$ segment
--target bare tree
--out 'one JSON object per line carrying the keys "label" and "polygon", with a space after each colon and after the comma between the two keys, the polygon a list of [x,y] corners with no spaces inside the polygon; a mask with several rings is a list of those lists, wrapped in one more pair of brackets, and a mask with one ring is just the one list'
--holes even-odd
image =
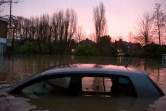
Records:
{"label": "bare tree", "polygon": [[64,23],[63,25],[64,21],[64,13],[61,9],[57,14],[57,28],[58,38],[61,42],[63,40],[64,32]]}
{"label": "bare tree", "polygon": [[30,24],[30,20],[29,19],[25,19],[25,41],[28,42],[28,40],[30,33],[29,35]]}
{"label": "bare tree", "polygon": [[97,44],[99,43],[100,37],[105,35],[107,32],[107,24],[105,14],[105,7],[103,3],[100,3],[99,6],[95,7],[93,10],[93,19],[95,28]]}
{"label": "bare tree", "polygon": [[68,41],[70,41],[76,32],[77,26],[77,16],[76,12],[72,9],[70,11],[70,19],[69,32]]}
{"label": "bare tree", "polygon": [[92,41],[96,42],[96,36],[95,31],[91,31],[88,36]]}
{"label": "bare tree", "polygon": [[[17,0],[14,1],[10,0],[0,0],[0,6],[5,4],[8,3],[19,3],[21,1]],[[4,9],[6,7],[3,7],[3,9],[0,9],[0,11],[1,13]]]}
{"label": "bare tree", "polygon": [[36,18],[32,17],[30,19],[30,34],[29,38],[33,40],[34,40],[35,32],[35,19]]}
{"label": "bare tree", "polygon": [[70,22],[70,9],[67,9],[66,12],[64,20],[64,30],[65,30],[64,34],[65,32],[64,36],[64,40],[67,41],[67,38],[69,33],[68,33]]}
{"label": "bare tree", "polygon": [[19,20],[18,24],[17,37],[16,35],[17,39],[20,39],[21,41],[23,34],[23,24],[24,18],[20,16],[19,18],[18,16],[18,22]]}
{"label": "bare tree", "polygon": [[[39,17],[31,17],[30,19],[22,17],[16,17],[12,15],[11,18],[12,22],[11,27],[13,30],[13,36],[12,41],[13,39],[13,45],[15,39],[19,39],[23,42],[20,42],[23,44],[27,42],[35,41],[34,43],[36,42],[41,52],[44,51],[42,45],[47,45],[48,42],[49,46],[49,50],[53,49],[55,54],[59,51],[61,54],[65,53],[65,51],[69,50],[69,48],[71,40],[75,35],[77,27],[77,17],[76,12],[72,9],[68,9],[65,11],[61,10],[54,13],[52,17],[51,18],[48,14],[44,14]],[[7,18],[10,18],[10,16],[7,15]],[[54,49],[52,47],[54,43]],[[52,42],[53,40],[54,42],[53,44]]]}
{"label": "bare tree", "polygon": [[51,22],[53,29],[54,34],[54,38],[55,42],[58,40],[62,41],[63,40],[64,28],[64,23],[63,25],[64,21],[64,13],[61,9],[60,11],[53,13],[52,22]]}
{"label": "bare tree", "polygon": [[134,39],[134,34],[130,31],[127,36],[130,42],[133,43],[134,42],[133,37]]}
{"label": "bare tree", "polygon": [[43,14],[42,22],[43,26],[43,42],[46,43],[47,41],[47,39],[49,35],[48,31],[49,33],[49,15],[47,14]]}
{"label": "bare tree", "polygon": [[38,16],[37,18],[36,16],[34,25],[36,33],[35,34],[34,39],[38,39],[39,37],[40,32],[39,34],[39,29],[40,21]]}
{"label": "bare tree", "polygon": [[58,29],[57,31],[58,27],[57,15],[58,14],[54,12],[52,18],[51,24],[53,33],[53,38],[51,38],[55,41],[53,42],[57,42],[58,36]]}
{"label": "bare tree", "polygon": [[155,9],[153,17],[155,24],[155,29],[157,33],[158,38],[157,36],[159,44],[161,44],[161,43],[164,38],[162,38],[166,36],[166,14],[160,9],[161,5],[161,4],[156,3],[155,5]]}
{"label": "bare tree", "polygon": [[53,26],[53,30],[55,39],[55,41],[59,40],[62,41],[62,40],[66,41],[66,42],[71,40],[74,35],[76,31],[77,25],[77,16],[74,10],[72,9],[67,9],[65,13],[63,13],[65,12],[61,10],[53,14],[51,25]]}
{"label": "bare tree", "polygon": [[80,26],[76,28],[78,29],[77,30],[75,35],[75,39],[78,43],[83,40],[85,39],[85,33],[83,31],[82,27]]}
{"label": "bare tree", "polygon": [[143,45],[145,45],[153,41],[154,29],[153,31],[153,26],[152,22],[153,24],[153,19],[151,14],[147,12],[143,14],[138,21],[137,26],[136,32],[137,30],[136,34],[137,35],[133,38],[136,39],[136,41]]}
{"label": "bare tree", "polygon": [[[0,5],[7,4],[5,3],[10,3],[10,0],[0,0]],[[19,0],[15,0],[17,1],[12,1],[12,3],[19,3]]]}
{"label": "bare tree", "polygon": [[121,36],[117,36],[118,40],[123,40],[123,37],[120,35]]}
{"label": "bare tree", "polygon": [[69,46],[70,42],[72,38],[76,32],[77,24],[77,16],[74,10],[72,9],[66,9],[66,11],[60,10],[54,13],[53,14],[51,21],[50,27],[51,25],[52,27],[52,37],[54,41],[55,45],[55,46],[59,52],[64,53],[62,52],[66,51]]}

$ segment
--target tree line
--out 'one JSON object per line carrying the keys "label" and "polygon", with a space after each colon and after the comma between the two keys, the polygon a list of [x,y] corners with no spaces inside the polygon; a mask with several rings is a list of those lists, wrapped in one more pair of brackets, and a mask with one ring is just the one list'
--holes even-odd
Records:
{"label": "tree line", "polygon": [[[13,33],[11,38],[9,39],[12,39],[12,51],[16,51],[20,50],[24,52],[24,49],[28,51],[28,47],[34,47],[38,49],[36,51],[43,53],[47,52],[49,53],[60,54],[64,54],[69,53],[73,45],[78,43],[86,38],[82,28],[81,26],[77,26],[77,15],[75,10],[67,8],[66,10],[61,10],[54,12],[51,16],[47,14],[42,14],[41,16],[31,17],[29,19],[24,17],[18,16],[13,16],[12,14],[11,25]],[[93,18],[95,29],[95,33],[92,38],[94,39],[97,44],[99,44],[100,37],[106,35],[106,29],[107,31],[106,22],[105,11],[105,7],[103,3],[100,3],[99,6],[93,8]],[[9,14],[8,16],[7,14],[6,18],[10,18]],[[27,46],[22,47],[20,46],[27,45]],[[19,40],[19,44],[18,46],[18,42]]]}
{"label": "tree line", "polygon": [[[77,25],[77,14],[75,10],[67,8],[66,10],[59,10],[53,13],[51,16],[47,14],[43,14],[39,16],[28,18],[23,17],[19,16],[12,16],[12,27],[13,31],[12,40],[12,50],[16,52],[24,52],[28,51],[37,53],[41,53],[64,54],[71,54],[71,49],[75,48],[80,45],[78,43],[86,38],[91,38],[96,44],[97,50],[102,53],[106,53],[104,51],[107,53],[114,52],[113,45],[111,43],[111,39],[108,35],[107,31],[108,31],[106,16],[105,14],[106,10],[104,5],[101,1],[100,4],[93,8],[93,15],[94,33],[86,37],[82,28],[82,27]],[[131,39],[140,44],[144,46],[150,43],[158,43],[159,45],[164,44],[166,36],[166,15],[161,9],[161,4],[155,4],[155,8],[153,13],[145,12],[139,19],[135,30],[136,32],[130,33]],[[105,37],[106,39],[102,41],[102,37]],[[113,51],[107,51],[111,49]],[[10,16],[5,16],[8,18]],[[110,44],[108,46],[109,41]],[[107,43],[103,42],[106,41]],[[84,48],[87,49],[87,47]],[[110,54],[105,54],[108,55]]]}
{"label": "tree line", "polygon": [[65,11],[61,10],[58,11],[53,13],[51,17],[47,14],[44,14],[39,17],[32,17],[29,19],[23,17],[17,16],[12,16],[12,27],[13,31],[12,42],[12,46],[16,45],[15,44],[15,40],[17,40],[21,41],[22,44],[35,41],[41,53],[43,50],[42,44],[43,45],[48,45],[48,50],[52,51],[51,50],[51,43],[55,42],[54,43],[54,45],[60,44],[58,46],[59,50],[63,50],[61,49],[64,48],[64,45],[68,44],[71,42],[72,38],[76,32],[77,24],[77,16],[76,12],[72,9],[66,9]]}

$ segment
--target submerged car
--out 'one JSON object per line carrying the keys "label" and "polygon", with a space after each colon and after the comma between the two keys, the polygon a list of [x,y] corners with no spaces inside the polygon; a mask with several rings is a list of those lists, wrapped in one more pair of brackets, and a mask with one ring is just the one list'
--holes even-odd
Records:
{"label": "submerged car", "polygon": [[15,94],[32,95],[40,96],[44,95],[44,96],[48,95],[55,96],[86,96],[90,97],[94,96],[105,97],[128,97],[151,98],[158,98],[164,95],[164,94],[160,88],[149,78],[149,74],[146,72],[136,68],[120,66],[109,65],[87,64],[67,64],[65,65],[59,65],[48,68],[33,76],[20,83],[17,84],[8,90],[7,93],[11,95]]}
{"label": "submerged car", "polygon": [[149,106],[151,104],[165,94],[161,90],[149,77],[148,73],[139,69],[130,67],[119,66],[111,65],[87,64],[67,64],[65,65],[59,65],[48,68],[17,84],[10,88],[5,95],[0,97],[0,111],[12,110],[13,111],[31,110],[50,111],[89,111],[96,110],[94,111],[112,110],[116,110],[121,111],[128,110],[139,111],[146,110]]}

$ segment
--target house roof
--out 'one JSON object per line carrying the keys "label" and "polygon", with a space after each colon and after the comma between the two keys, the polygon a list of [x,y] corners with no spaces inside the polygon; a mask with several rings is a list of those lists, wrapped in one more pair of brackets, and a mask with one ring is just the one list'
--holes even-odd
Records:
{"label": "house roof", "polygon": [[81,44],[95,44],[95,42],[93,42],[93,41],[88,39],[87,37],[86,39],[79,42]]}
{"label": "house roof", "polygon": [[1,38],[0,36],[0,43],[4,43],[5,44],[7,40],[6,38]]}
{"label": "house roof", "polygon": [[129,45],[131,43],[124,41],[117,41],[117,44],[125,45]]}
{"label": "house roof", "polygon": [[0,17],[0,21],[8,22],[8,19],[7,19]]}

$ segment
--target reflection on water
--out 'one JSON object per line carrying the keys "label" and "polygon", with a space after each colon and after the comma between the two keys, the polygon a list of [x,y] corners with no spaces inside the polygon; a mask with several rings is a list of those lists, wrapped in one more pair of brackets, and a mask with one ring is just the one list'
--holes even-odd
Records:
{"label": "reflection on water", "polygon": [[6,108],[9,111],[126,111],[130,110],[135,111],[143,111],[147,109],[154,111],[153,110],[153,108],[148,108],[148,105],[152,103],[154,100],[150,99],[143,99],[127,98],[129,99],[122,98],[116,99],[118,98],[100,98],[100,99],[96,97],[92,98],[86,97],[78,97],[80,98],[74,97],[45,97],[37,99],[25,97],[18,97],[12,98],[14,97],[9,97],[10,99],[10,104],[7,104],[7,101],[0,99],[0,102],[4,104],[0,109],[1,111],[5,111]]}
{"label": "reflection on water", "polygon": [[[91,63],[96,64],[98,65],[93,66],[100,69],[102,66],[97,64],[100,64],[108,64],[119,65],[123,65],[123,66],[127,64],[130,58],[126,58],[120,57],[116,58],[102,57],[83,57],[63,56],[32,56],[28,57],[18,57],[7,59],[9,58],[0,58],[0,93],[4,92],[7,88],[16,83],[23,80],[36,73],[50,66],[56,65],[58,64],[79,63],[87,63],[85,64]],[[79,99],[79,101],[77,97],[69,102],[70,99],[59,99],[55,98],[57,100],[53,99],[50,100],[57,104],[56,105],[54,104],[59,111],[74,110],[82,110],[83,111],[88,110],[84,108],[89,108],[89,110],[109,110],[108,107],[111,104],[115,106],[117,106],[125,103],[127,104],[126,100],[113,100],[113,101],[105,99],[100,99],[100,101],[95,101],[90,99],[90,100],[84,98]],[[163,91],[166,95],[166,69],[162,67],[162,61],[159,59],[138,59],[134,58],[128,66],[132,66],[145,70],[150,73],[150,77],[154,80]],[[165,111],[166,107],[165,105],[166,101],[166,96],[164,96],[158,100],[153,103],[150,99],[151,102],[144,100],[137,100],[134,102],[130,102],[133,103],[128,106],[128,107],[133,104],[138,106],[136,106],[138,111],[139,107],[140,108],[139,104],[143,105],[144,103],[144,108],[152,111],[155,110],[161,111]],[[52,104],[49,102],[47,102],[51,104],[45,104],[40,101],[42,100],[34,99],[35,100],[22,98],[17,98],[18,101],[25,101],[21,104],[25,103],[27,110],[32,110],[30,109],[39,110],[43,110],[41,109],[48,110],[53,110],[53,106],[48,106]],[[96,84],[101,81],[96,79],[95,82]],[[0,106],[2,106],[2,104],[1,97],[0,102]],[[75,103],[75,107],[70,105]],[[17,105],[13,106],[17,109]],[[60,104],[62,103],[62,101],[67,103]],[[66,106],[66,109],[62,109],[65,108],[62,106]],[[97,108],[93,109],[92,106]],[[95,102],[96,105],[92,104]],[[83,105],[83,104],[87,106],[83,106]],[[116,109],[114,106],[113,109],[115,108]]]}

